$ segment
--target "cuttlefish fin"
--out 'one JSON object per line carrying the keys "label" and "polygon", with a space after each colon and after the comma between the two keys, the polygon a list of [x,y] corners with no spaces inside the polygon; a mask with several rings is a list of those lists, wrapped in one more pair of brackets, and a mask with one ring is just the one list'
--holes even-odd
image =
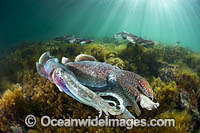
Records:
{"label": "cuttlefish fin", "polygon": [[75,62],[84,61],[96,61],[96,58],[90,55],[83,54],[79,54],[77,57],[76,55]]}
{"label": "cuttlefish fin", "polygon": [[46,51],[48,52],[43,53],[40,57],[39,60],[39,64],[45,64],[50,58],[54,58],[51,56],[50,57],[50,52]]}
{"label": "cuttlefish fin", "polygon": [[48,79],[48,73],[46,73],[46,72],[43,65],[38,63],[37,61],[36,63],[36,67],[37,71],[39,74],[41,76]]}

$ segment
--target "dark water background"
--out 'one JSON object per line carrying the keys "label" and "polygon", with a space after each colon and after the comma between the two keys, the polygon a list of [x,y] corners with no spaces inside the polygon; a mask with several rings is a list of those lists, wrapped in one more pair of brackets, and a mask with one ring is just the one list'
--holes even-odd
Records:
{"label": "dark water background", "polygon": [[147,39],[171,45],[175,45],[176,41],[179,40],[181,45],[185,46],[197,51],[200,51],[200,1],[198,0],[0,0],[0,49],[5,48],[23,41],[34,41],[47,40],[59,36],[71,34],[81,37],[96,37],[94,38],[113,37],[114,32],[127,31]]}

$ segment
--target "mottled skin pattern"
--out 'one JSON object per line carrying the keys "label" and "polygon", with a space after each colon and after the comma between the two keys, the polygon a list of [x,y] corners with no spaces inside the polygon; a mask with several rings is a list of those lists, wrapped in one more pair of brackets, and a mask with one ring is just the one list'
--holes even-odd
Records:
{"label": "mottled skin pattern", "polygon": [[123,70],[120,69],[109,64],[95,61],[80,61],[78,62],[69,62],[64,64],[67,68],[75,74],[80,83],[86,86],[91,88],[93,90],[98,92],[104,91],[111,92],[115,92],[121,96],[125,102],[124,101],[125,106],[129,106],[133,105],[135,109],[137,115],[140,115],[140,110],[137,104],[137,101],[140,100],[140,93],[142,93],[148,97],[152,99],[153,99],[153,94],[151,89],[148,83],[144,78],[139,75],[135,73]]}

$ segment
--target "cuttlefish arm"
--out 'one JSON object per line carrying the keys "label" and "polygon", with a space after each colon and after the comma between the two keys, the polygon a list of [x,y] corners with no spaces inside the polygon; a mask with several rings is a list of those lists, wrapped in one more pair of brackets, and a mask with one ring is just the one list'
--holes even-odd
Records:
{"label": "cuttlefish arm", "polygon": [[[138,102],[140,102],[141,107],[144,108],[148,110],[156,109],[159,105],[159,103],[156,103],[151,100],[151,99],[143,94],[139,93],[138,90],[131,86],[127,84],[122,84],[121,82],[121,84],[125,90],[128,94],[130,101],[132,104],[136,114],[139,116],[141,113],[140,109],[137,103]],[[131,96],[133,97],[130,97]]]}
{"label": "cuttlefish arm", "polygon": [[120,91],[124,93],[123,94],[126,98],[129,103],[128,102],[128,106],[133,106],[135,112],[137,116],[140,116],[141,112],[141,111],[137,103],[137,102],[139,99],[140,95],[139,91],[135,88],[133,88],[135,87],[130,85],[124,80],[128,80],[126,79],[124,79],[119,76],[117,79],[117,85],[120,86],[121,90],[123,91]]}
{"label": "cuttlefish arm", "polygon": [[127,84],[135,88],[136,89],[142,94],[148,97],[152,100],[153,100],[153,91],[150,86],[147,80],[141,76],[133,72],[127,71],[122,70],[122,77],[119,78],[123,79],[127,79],[123,82],[123,84]]}

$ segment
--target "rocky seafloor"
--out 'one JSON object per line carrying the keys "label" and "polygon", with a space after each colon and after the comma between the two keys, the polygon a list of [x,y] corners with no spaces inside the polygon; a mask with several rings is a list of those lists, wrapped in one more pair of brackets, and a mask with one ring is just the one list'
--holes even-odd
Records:
{"label": "rocky seafloor", "polygon": [[[96,132],[101,133],[108,132],[142,132],[157,133],[164,132],[168,133],[185,132],[200,132],[200,55],[197,53],[180,46],[170,46],[159,44],[149,47],[145,47],[138,44],[129,44],[125,42],[118,43],[110,41],[106,43],[104,41],[100,41],[89,44],[82,45],[80,44],[69,44],[62,42],[51,40],[50,41],[34,43],[23,43],[14,48],[10,53],[0,59],[0,123],[0,132],[85,132]],[[35,64],[44,51],[49,51],[54,56],[59,58],[59,61],[64,56],[73,61],[76,56],[81,53],[92,55],[99,61],[108,63],[117,66],[122,69],[132,71],[146,78],[149,82],[154,92],[155,100],[160,103],[160,106],[156,109],[150,111],[142,109],[142,114],[138,117],[134,113],[133,107],[128,110],[139,119],[143,118],[149,120],[153,118],[174,118],[176,121],[176,127],[135,127],[129,130],[124,127],[68,127],[42,127],[39,122],[32,128],[26,126],[24,122],[26,116],[32,114],[36,116],[38,121],[42,116],[47,115],[53,118],[85,118],[98,116],[98,112],[93,108],[80,103],[76,101],[64,93],[60,92],[57,87],[39,75],[36,70]]]}

